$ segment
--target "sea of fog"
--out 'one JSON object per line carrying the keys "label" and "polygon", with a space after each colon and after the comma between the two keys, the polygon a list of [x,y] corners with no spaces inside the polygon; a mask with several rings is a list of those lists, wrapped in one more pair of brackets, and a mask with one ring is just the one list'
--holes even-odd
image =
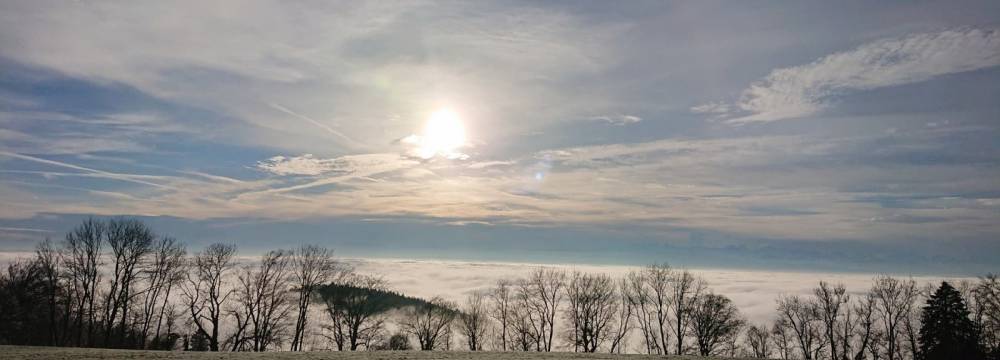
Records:
{"label": "sea of fog", "polygon": [[[460,304],[469,293],[489,288],[500,279],[515,279],[525,276],[538,267],[547,267],[581,272],[602,273],[617,277],[640,268],[633,266],[540,264],[503,262],[470,262],[446,260],[425,260],[378,258],[350,258],[341,260],[352,266],[358,273],[380,276],[386,280],[391,289],[407,295],[428,299],[437,295]],[[868,290],[875,274],[847,273],[775,271],[691,268],[691,272],[701,277],[707,282],[709,290],[730,297],[747,319],[756,323],[772,322],[775,314],[775,301],[781,294],[796,295],[808,295],[821,279],[833,284],[842,283],[856,297]],[[921,285],[946,281],[975,280],[971,278],[931,276],[911,276]],[[31,253],[0,252],[0,266],[4,267],[14,259],[29,257]],[[254,257],[240,257],[241,264],[253,261]],[[909,277],[897,274],[893,276]]]}
{"label": "sea of fog", "polygon": [[[473,292],[490,287],[500,278],[515,279],[526,275],[538,267],[550,267],[574,271],[604,273],[617,277],[639,268],[632,266],[604,266],[540,264],[392,259],[346,259],[360,273],[379,275],[388,281],[391,288],[405,294],[425,298],[440,296],[453,301],[460,301]],[[749,320],[758,323],[770,322],[775,316],[775,301],[781,294],[796,295],[808,295],[821,279],[834,284],[843,283],[849,292],[858,296],[868,290],[875,274],[729,270],[723,269],[690,269],[691,272],[703,278],[711,291],[730,297]],[[912,276],[920,284],[935,283],[945,280],[952,281],[973,280],[969,278],[923,276]]]}

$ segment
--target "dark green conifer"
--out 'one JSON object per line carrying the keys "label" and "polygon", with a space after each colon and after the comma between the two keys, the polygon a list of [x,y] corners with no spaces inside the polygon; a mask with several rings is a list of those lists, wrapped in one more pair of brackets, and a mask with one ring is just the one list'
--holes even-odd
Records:
{"label": "dark green conifer", "polygon": [[969,312],[961,295],[956,289],[945,281],[927,301],[923,309],[920,333],[921,353],[921,358],[925,360],[943,360],[960,359],[973,360],[984,359],[978,341],[978,332],[974,324],[969,317]]}

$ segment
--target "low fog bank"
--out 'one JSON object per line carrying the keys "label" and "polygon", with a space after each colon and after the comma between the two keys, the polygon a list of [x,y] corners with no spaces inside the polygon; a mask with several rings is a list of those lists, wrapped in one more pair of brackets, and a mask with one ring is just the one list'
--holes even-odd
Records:
{"label": "low fog bank", "polygon": [[[539,266],[592,273],[604,273],[617,278],[639,268],[632,266],[615,266],[544,264],[395,259],[380,259],[362,258],[343,260],[353,266],[357,272],[384,277],[393,289],[405,294],[428,299],[438,295],[458,303],[471,293],[491,287],[500,279],[514,279],[524,277]],[[821,279],[833,284],[843,283],[850,294],[862,294],[870,288],[875,274],[768,271],[720,269],[689,269],[696,275],[703,277],[714,292],[730,297],[743,314],[753,323],[770,323],[775,316],[776,301],[780,295],[810,295]],[[975,280],[970,277],[912,276],[919,286],[944,280],[952,281]]]}
{"label": "low fog bank", "polygon": [[[383,277],[392,290],[411,296],[427,299],[437,296],[460,303],[471,293],[493,287],[497,280],[523,278],[535,269],[542,267],[590,273],[601,273],[616,277],[620,277],[640,267],[629,266],[495,262],[470,262],[466,261],[375,258],[348,258],[340,260],[354,267],[358,273]],[[809,295],[821,280],[834,284],[843,283],[850,294],[861,295],[869,289],[876,274],[853,273],[774,271],[691,268],[691,272],[703,278],[712,291],[730,297],[741,312],[752,323],[770,323],[775,316],[776,301],[780,295]],[[976,280],[972,277],[937,276],[911,276],[920,285],[935,284],[945,280],[956,283],[965,280]],[[0,252],[0,266],[4,266],[18,258],[28,258],[34,254],[26,252]],[[244,255],[239,258],[240,263],[255,261],[257,256]],[[893,274],[904,278],[908,274]]]}

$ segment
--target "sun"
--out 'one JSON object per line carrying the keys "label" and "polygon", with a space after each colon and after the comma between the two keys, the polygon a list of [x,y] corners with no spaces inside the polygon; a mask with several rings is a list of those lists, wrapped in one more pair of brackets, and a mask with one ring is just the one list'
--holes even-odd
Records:
{"label": "sun", "polygon": [[420,145],[418,151],[419,155],[424,158],[430,158],[435,156],[439,156],[451,157],[456,154],[458,149],[466,144],[466,137],[465,128],[459,116],[453,111],[449,109],[441,109],[431,114],[424,127],[423,132],[420,138]]}

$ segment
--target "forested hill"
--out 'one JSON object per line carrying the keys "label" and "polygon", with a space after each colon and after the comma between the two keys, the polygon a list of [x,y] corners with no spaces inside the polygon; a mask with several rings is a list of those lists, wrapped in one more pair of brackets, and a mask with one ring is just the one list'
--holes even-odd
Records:
{"label": "forested hill", "polygon": [[351,303],[356,303],[365,302],[373,312],[381,312],[409,307],[423,307],[427,306],[441,308],[450,311],[457,311],[439,303],[405,295],[397,292],[382,288],[333,283],[321,287],[318,291],[319,297],[318,301],[324,302],[331,302],[335,305],[345,305]]}

